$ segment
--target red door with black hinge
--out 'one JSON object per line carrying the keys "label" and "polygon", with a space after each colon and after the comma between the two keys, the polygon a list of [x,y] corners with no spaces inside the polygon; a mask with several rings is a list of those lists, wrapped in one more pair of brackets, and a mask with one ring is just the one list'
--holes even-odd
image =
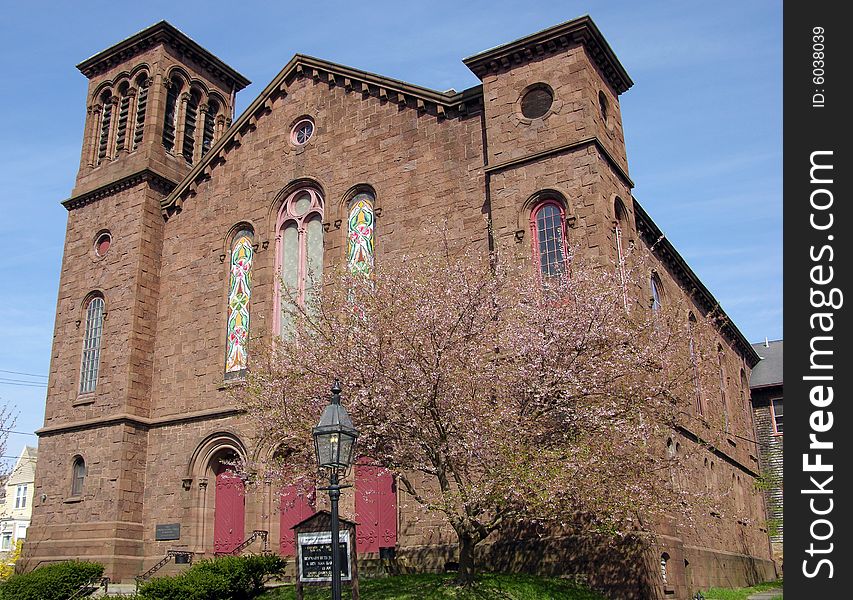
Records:
{"label": "red door with black hinge", "polygon": [[236,474],[230,465],[220,465],[217,470],[216,477],[214,519],[214,553],[225,553],[230,552],[244,540],[245,520],[245,493],[243,480]]}
{"label": "red door with black hinge", "polygon": [[395,547],[397,540],[397,519],[396,490],[393,475],[384,468],[367,465],[355,465],[355,500],[357,531],[357,553],[378,552],[381,547]]}

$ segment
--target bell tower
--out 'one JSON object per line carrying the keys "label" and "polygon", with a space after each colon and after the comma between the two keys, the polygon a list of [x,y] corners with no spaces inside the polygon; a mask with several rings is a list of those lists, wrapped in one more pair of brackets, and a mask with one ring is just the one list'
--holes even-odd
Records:
{"label": "bell tower", "polygon": [[143,561],[143,482],[146,462],[154,341],[157,330],[160,264],[165,223],[160,201],[196,166],[232,122],[236,94],[249,81],[164,20],[83,61],[77,67],[89,80],[86,101],[87,113],[78,175],[70,197],[63,201],[68,217],[51,360],[44,426],[38,432],[44,459],[37,465],[35,503],[25,552],[31,565],[77,557],[103,562],[112,580],[126,579],[140,573]]}

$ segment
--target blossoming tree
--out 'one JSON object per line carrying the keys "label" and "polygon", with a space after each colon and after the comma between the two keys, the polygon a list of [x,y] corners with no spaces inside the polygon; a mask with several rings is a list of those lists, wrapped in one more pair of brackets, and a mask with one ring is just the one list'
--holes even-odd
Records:
{"label": "blossoming tree", "polygon": [[664,448],[668,433],[689,410],[695,371],[688,340],[703,328],[688,324],[686,309],[676,302],[654,311],[645,299],[626,305],[623,276],[573,255],[563,274],[542,280],[514,262],[445,249],[378,264],[371,275],[329,274],[321,295],[302,309],[293,304],[297,324],[287,339],[277,339],[267,354],[255,351],[248,382],[240,397],[262,436],[291,448],[286,461],[265,466],[269,476],[310,481],[316,470],[310,438],[335,377],[342,381],[345,404],[360,434],[358,452],[392,472],[414,505],[443,516],[458,538],[460,585],[473,582],[475,547],[504,525],[532,522],[564,526],[577,516],[613,531],[635,531],[677,502],[684,514],[692,501],[672,485],[675,464]]}

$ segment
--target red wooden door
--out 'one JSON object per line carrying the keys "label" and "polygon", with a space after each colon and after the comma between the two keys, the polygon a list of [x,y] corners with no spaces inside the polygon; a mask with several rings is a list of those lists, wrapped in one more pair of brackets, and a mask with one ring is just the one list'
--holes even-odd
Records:
{"label": "red wooden door", "polygon": [[291,527],[315,513],[311,500],[304,495],[298,494],[297,486],[291,485],[283,487],[280,494],[280,532],[279,553],[283,556],[296,556],[295,533]]}
{"label": "red wooden door", "polygon": [[383,468],[365,465],[356,465],[355,470],[357,541],[357,552],[378,552],[380,547],[395,547],[397,539],[397,514],[395,485],[392,474]]}
{"label": "red wooden door", "polygon": [[216,476],[214,530],[214,552],[230,552],[244,540],[245,498],[243,480],[233,472],[233,467],[226,465],[219,465]]}

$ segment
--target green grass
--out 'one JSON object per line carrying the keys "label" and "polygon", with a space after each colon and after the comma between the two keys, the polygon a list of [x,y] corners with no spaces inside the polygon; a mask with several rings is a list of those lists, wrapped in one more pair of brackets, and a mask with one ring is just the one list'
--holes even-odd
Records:
{"label": "green grass", "polygon": [[[462,590],[452,585],[453,575],[417,574],[375,579],[360,580],[359,587],[361,600],[480,600],[484,599],[503,600],[606,600],[605,596],[567,580],[551,579],[519,574],[485,574],[478,576],[476,586],[471,590]],[[266,600],[294,600],[295,588],[290,585],[266,593],[262,598]],[[310,588],[305,586],[305,600],[326,600],[329,596],[328,588]],[[343,596],[345,600],[350,598],[348,586],[344,585]]]}
{"label": "green grass", "polygon": [[768,582],[745,588],[732,589],[722,588],[712,588],[703,592],[706,600],[746,600],[750,595],[761,592],[778,588],[779,592],[779,596],[774,596],[772,600],[780,600],[783,598],[782,593],[782,580]]}

